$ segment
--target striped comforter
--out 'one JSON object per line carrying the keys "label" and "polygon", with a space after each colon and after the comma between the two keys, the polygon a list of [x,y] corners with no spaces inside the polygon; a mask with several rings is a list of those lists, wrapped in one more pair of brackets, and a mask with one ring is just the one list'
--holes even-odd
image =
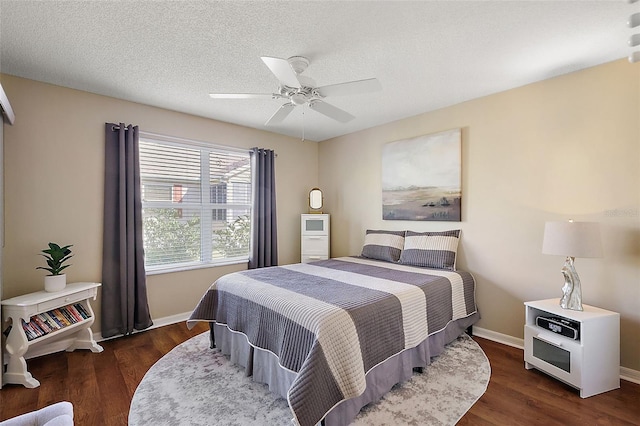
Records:
{"label": "striped comforter", "polygon": [[441,330],[451,321],[476,313],[474,280],[470,273],[420,268],[355,257],[344,257],[304,264],[297,264],[238,272],[221,277],[207,291],[193,312],[188,322],[204,320],[226,325],[232,330],[244,333],[251,345],[277,354],[281,367],[298,373],[288,393],[288,401],[297,422],[303,426],[316,424],[340,401],[360,395],[365,390],[365,375],[371,368],[402,351],[417,346],[431,334]]}

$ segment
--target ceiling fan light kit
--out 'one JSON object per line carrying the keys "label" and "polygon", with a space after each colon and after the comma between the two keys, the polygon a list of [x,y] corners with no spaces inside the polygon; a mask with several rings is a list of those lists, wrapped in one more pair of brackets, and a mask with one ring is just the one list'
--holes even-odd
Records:
{"label": "ceiling fan light kit", "polygon": [[301,56],[295,56],[285,59],[264,56],[262,60],[279,82],[278,93],[264,94],[243,93],[239,94],[210,93],[210,97],[217,99],[283,99],[287,101],[268,119],[265,125],[273,125],[281,122],[298,106],[306,105],[311,109],[332,119],[345,123],[354,119],[353,115],[324,101],[324,97],[351,95],[383,90],[377,79],[373,78],[318,87],[313,79],[306,76],[301,75],[308,67],[310,63],[308,58]]}

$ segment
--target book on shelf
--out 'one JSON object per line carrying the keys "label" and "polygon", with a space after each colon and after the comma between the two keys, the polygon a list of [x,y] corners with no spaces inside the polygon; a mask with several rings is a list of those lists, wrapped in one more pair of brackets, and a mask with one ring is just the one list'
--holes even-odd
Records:
{"label": "book on shelf", "polygon": [[38,315],[34,315],[36,316],[31,317],[31,320],[38,329],[44,333],[48,333],[52,331],[52,329],[45,323],[42,320]]}
{"label": "book on shelf", "polygon": [[89,313],[81,303],[76,303],[74,306],[80,313],[85,319],[90,318],[91,316]]}
{"label": "book on shelf", "polygon": [[89,313],[81,303],[77,303],[65,306],[37,314],[31,317],[29,322],[22,321],[22,327],[26,336],[29,341],[56,331],[66,327],[83,321],[91,317]]}
{"label": "book on shelf", "polygon": [[62,313],[61,308],[57,308],[52,311],[61,322],[66,326],[68,326],[72,324],[67,317]]}
{"label": "book on shelf", "polygon": [[82,318],[82,317],[78,311],[73,305],[69,305],[67,308],[67,309],[73,317],[74,318],[76,322],[82,321],[85,318]]}
{"label": "book on shelf", "polygon": [[36,322],[29,322],[28,324],[37,337],[44,335],[44,331],[41,329],[39,327]]}
{"label": "book on shelf", "polygon": [[46,316],[48,318],[56,325],[58,329],[59,329],[65,326],[64,325],[57,317],[53,312],[49,311],[48,311],[44,313]]}
{"label": "book on shelf", "polygon": [[32,340],[38,337],[39,337],[32,325],[31,322],[27,323],[23,320],[22,321],[22,326],[26,336],[28,340]]}
{"label": "book on shelf", "polygon": [[53,330],[61,329],[61,325],[57,322],[55,320],[48,312],[44,312],[44,313],[39,314]]}
{"label": "book on shelf", "polygon": [[67,325],[70,325],[75,323],[75,319],[73,319],[73,318],[65,308],[58,308],[58,309],[64,318],[67,322]]}

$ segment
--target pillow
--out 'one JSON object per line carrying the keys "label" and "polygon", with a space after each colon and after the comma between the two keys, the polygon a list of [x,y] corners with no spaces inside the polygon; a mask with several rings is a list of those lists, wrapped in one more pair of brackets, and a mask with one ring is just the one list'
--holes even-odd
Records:
{"label": "pillow", "polygon": [[401,252],[404,245],[404,231],[367,230],[365,236],[364,244],[361,255],[363,257],[392,262],[397,262],[400,258]]}
{"label": "pillow", "polygon": [[400,259],[400,263],[408,265],[450,270],[455,271],[458,242],[459,242],[460,230],[451,230],[440,232],[429,232],[419,233],[411,231],[406,231],[405,236],[404,245]]}

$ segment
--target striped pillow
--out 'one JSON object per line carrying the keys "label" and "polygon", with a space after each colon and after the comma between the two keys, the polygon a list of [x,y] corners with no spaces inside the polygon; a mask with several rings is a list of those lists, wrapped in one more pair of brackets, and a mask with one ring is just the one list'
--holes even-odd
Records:
{"label": "striped pillow", "polygon": [[398,262],[400,258],[402,249],[404,245],[404,231],[367,230],[366,232],[364,244],[361,255],[363,257],[392,262]]}
{"label": "striped pillow", "polygon": [[406,231],[403,251],[400,258],[400,263],[408,265],[451,270],[455,272],[457,250],[460,233],[460,229],[440,232],[429,232],[419,233],[410,231]]}

